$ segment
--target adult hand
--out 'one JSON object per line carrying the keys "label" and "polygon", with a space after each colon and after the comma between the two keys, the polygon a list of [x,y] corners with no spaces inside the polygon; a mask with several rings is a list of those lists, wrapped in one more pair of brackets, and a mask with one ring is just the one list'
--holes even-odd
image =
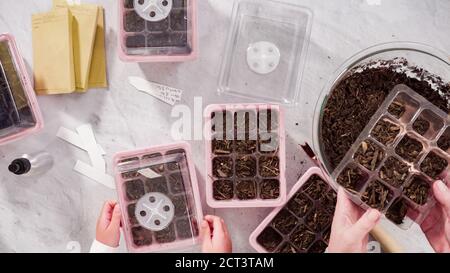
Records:
{"label": "adult hand", "polygon": [[209,215],[204,217],[205,218],[201,226],[201,231],[203,239],[202,250],[203,253],[232,253],[232,244],[228,230],[224,220],[219,217]]}
{"label": "adult hand", "polygon": [[97,222],[96,233],[96,240],[101,243],[111,247],[115,248],[119,246],[120,237],[121,217],[121,213],[120,206],[114,201],[107,201],[104,205],[101,212]]}
{"label": "adult hand", "polygon": [[380,220],[381,214],[377,209],[369,209],[366,212],[351,201],[348,197],[344,189],[340,186],[338,193],[336,208],[331,230],[330,241],[326,252],[333,253],[362,253],[367,252],[368,236],[369,233]]}

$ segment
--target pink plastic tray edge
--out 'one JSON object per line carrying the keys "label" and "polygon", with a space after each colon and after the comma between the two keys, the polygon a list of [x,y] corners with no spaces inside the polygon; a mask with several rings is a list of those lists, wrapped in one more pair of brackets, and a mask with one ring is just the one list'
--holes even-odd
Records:
{"label": "pink plastic tray edge", "polygon": [[14,36],[8,33],[3,33],[5,34],[0,34],[0,41],[4,40],[8,41],[12,50],[13,58],[15,62],[18,67],[21,78],[22,83],[28,99],[31,104],[31,108],[33,113],[36,120],[36,124],[34,127],[26,129],[18,133],[0,139],[0,145],[5,145],[23,138],[27,136],[38,132],[44,127],[44,123],[42,114],[37,101],[36,95],[32,86],[23,60],[18,49]]}
{"label": "pink plastic tray edge", "polygon": [[[276,104],[260,103],[244,103],[240,104],[212,104],[207,106],[204,111],[204,118],[206,122],[205,130],[207,138],[205,140],[206,183],[206,200],[208,205],[212,208],[241,208],[264,207],[277,207],[285,202],[287,194],[285,172],[286,168],[285,159],[285,136],[284,113],[283,108]],[[218,110],[223,110],[224,108],[233,109],[255,109],[258,107],[272,107],[278,109],[280,121],[279,126],[279,131],[283,134],[280,134],[280,147],[279,156],[281,169],[280,170],[280,196],[278,199],[271,201],[257,201],[253,200],[247,201],[215,201],[212,195],[212,178],[210,177],[211,171],[211,163],[209,159],[212,153],[210,144],[211,132],[208,125],[211,121],[210,116],[211,112]]]}
{"label": "pink plastic tray edge", "polygon": [[[127,209],[123,199],[124,193],[120,183],[121,178],[117,171],[118,162],[120,158],[145,153],[152,153],[177,149],[184,149],[186,152],[186,158],[189,165],[189,171],[192,184],[192,189],[194,197],[198,224],[200,229],[201,222],[203,219],[203,215],[197,177],[194,162],[192,158],[192,151],[190,145],[185,142],[178,142],[176,143],[153,146],[146,148],[127,151],[116,153],[113,158],[113,167],[115,175],[115,181],[118,197],[120,207],[123,212],[122,215],[122,222],[125,226],[124,229],[130,228],[128,222],[125,218]],[[131,236],[129,231],[125,230],[124,231],[125,240],[128,251],[135,253],[141,253],[161,251],[182,248],[198,244],[200,241],[199,235],[192,239],[187,239],[182,241],[164,244],[155,244],[145,247],[136,247],[133,245]]]}
{"label": "pink plastic tray edge", "polygon": [[118,45],[117,49],[119,57],[122,61],[127,62],[135,62],[139,63],[154,62],[180,62],[191,61],[197,59],[198,55],[199,48],[198,43],[198,25],[197,11],[198,7],[197,4],[197,0],[191,0],[193,5],[192,9],[193,17],[192,29],[193,27],[192,34],[193,44],[191,53],[186,55],[164,56],[134,56],[126,54],[123,49],[125,44],[123,44],[125,33],[123,30],[123,24],[124,24],[122,15],[124,10],[123,0],[118,1],[119,5],[118,11],[119,25]]}
{"label": "pink plastic tray edge", "polygon": [[323,179],[326,181],[330,181],[327,175],[325,175],[319,167],[312,167],[307,170],[293,187],[290,192],[286,200],[283,204],[276,208],[271,212],[269,214],[251,234],[249,238],[249,243],[257,252],[262,253],[268,253],[257,241],[258,236],[264,229],[273,219],[283,208],[286,204],[308,179],[310,177],[315,174],[319,175]]}

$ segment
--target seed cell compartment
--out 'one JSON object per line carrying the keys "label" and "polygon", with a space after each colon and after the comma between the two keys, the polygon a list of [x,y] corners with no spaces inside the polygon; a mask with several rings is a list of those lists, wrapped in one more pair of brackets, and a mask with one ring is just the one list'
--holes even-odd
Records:
{"label": "seed cell compartment", "polygon": [[190,60],[196,58],[198,49],[197,40],[197,0],[119,0],[119,55],[122,60],[134,62],[178,62]]}
{"label": "seed cell compartment", "polygon": [[289,194],[287,201],[277,208],[272,211],[252,233],[249,239],[251,246],[260,253],[323,253],[328,246],[330,230],[337,199],[337,195],[318,166],[308,169],[295,185]]}
{"label": "seed cell compartment", "polygon": [[199,227],[203,217],[196,176],[189,145],[185,143],[179,143],[170,145],[158,146],[146,149],[119,153],[114,158],[115,179],[121,208],[124,213],[122,220],[127,247],[130,252],[149,252],[188,247],[198,243]]}
{"label": "seed cell compartment", "polygon": [[0,37],[0,145],[14,141],[40,130],[43,126],[42,116],[37,102],[35,93],[33,89],[23,62],[22,58],[19,54],[14,38],[8,34],[1,34]]}
{"label": "seed cell compartment", "polygon": [[206,123],[206,168],[207,172],[206,195],[208,205],[215,208],[256,207],[271,207],[281,205],[286,197],[285,166],[285,145],[284,114],[278,105],[258,104],[225,104],[223,105],[211,105],[206,108],[204,116]]}
{"label": "seed cell compartment", "polygon": [[439,179],[444,180],[448,177],[450,170],[449,136],[450,120],[447,114],[405,85],[397,85],[383,103],[335,170],[331,175],[336,186],[341,185],[348,191],[353,201],[365,209],[372,207],[379,209],[390,220],[404,229],[408,229],[413,222],[420,224],[436,203],[431,188],[434,181]]}

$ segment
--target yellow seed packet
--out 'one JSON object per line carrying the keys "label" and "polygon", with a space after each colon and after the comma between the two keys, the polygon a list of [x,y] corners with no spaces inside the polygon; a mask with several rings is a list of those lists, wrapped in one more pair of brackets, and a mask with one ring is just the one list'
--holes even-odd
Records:
{"label": "yellow seed packet", "polygon": [[76,89],[75,84],[75,80],[72,35],[72,16],[68,8],[62,8],[47,13],[33,14],[32,19],[33,63],[34,71],[34,80],[35,90],[38,95],[71,93]]}
{"label": "yellow seed packet", "polygon": [[73,41],[74,66],[75,72],[75,81],[77,90],[84,91],[88,89],[89,75],[92,61],[93,51],[95,41],[99,8],[97,5],[92,5],[88,4],[67,6],[67,4],[60,4],[58,0],[55,6],[55,10],[62,9],[69,9],[73,17],[72,35]]}

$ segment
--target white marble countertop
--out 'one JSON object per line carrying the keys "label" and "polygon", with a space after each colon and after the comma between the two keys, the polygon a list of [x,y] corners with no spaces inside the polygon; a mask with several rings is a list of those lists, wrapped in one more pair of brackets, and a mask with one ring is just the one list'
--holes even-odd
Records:
{"label": "white marble countertop", "polygon": [[[230,20],[232,0],[199,0],[199,22],[200,56],[196,61],[177,64],[138,64],[121,62],[117,55],[117,6],[115,0],[86,1],[104,5],[106,12],[107,58],[110,89],[106,90],[93,90],[85,94],[64,95],[38,98],[45,120],[45,129],[35,136],[0,148],[0,252],[66,252],[69,241],[79,242],[82,252],[88,251],[94,235],[97,216],[104,200],[117,198],[115,192],[71,171],[77,159],[88,161],[87,154],[54,137],[60,125],[72,129],[84,123],[91,123],[98,141],[107,152],[108,170],[111,174],[111,158],[117,151],[170,142],[171,114],[171,107],[130,87],[126,80],[128,76],[139,76],[185,90],[182,103],[192,107],[195,95],[203,97],[203,106],[214,102],[233,101],[239,103],[239,99],[220,97],[216,95],[220,62]],[[297,107],[288,109],[286,118],[288,183],[291,187],[305,167],[300,167],[298,143],[311,140],[313,110],[320,92],[328,77],[346,59],[358,51],[375,44],[390,41],[411,41],[424,42],[450,53],[450,37],[447,32],[450,25],[450,0],[338,0],[332,1],[318,0],[289,0],[310,7],[315,15],[313,25],[310,50],[302,86],[300,103]],[[0,5],[0,33],[8,32],[14,35],[30,71],[32,66],[31,14],[50,10],[52,0],[1,0]],[[224,217],[229,225],[234,242],[235,251],[245,252],[253,251],[248,242],[248,236],[271,209],[223,209],[213,210],[204,204],[205,212],[217,214]],[[56,163],[52,170],[43,177],[33,180],[15,178],[7,173],[7,165],[15,155],[44,149],[54,156]],[[408,251],[430,251],[430,247],[417,227],[405,232],[393,227],[387,227]],[[191,141],[199,176],[201,193],[204,198],[204,150],[202,141]]]}

